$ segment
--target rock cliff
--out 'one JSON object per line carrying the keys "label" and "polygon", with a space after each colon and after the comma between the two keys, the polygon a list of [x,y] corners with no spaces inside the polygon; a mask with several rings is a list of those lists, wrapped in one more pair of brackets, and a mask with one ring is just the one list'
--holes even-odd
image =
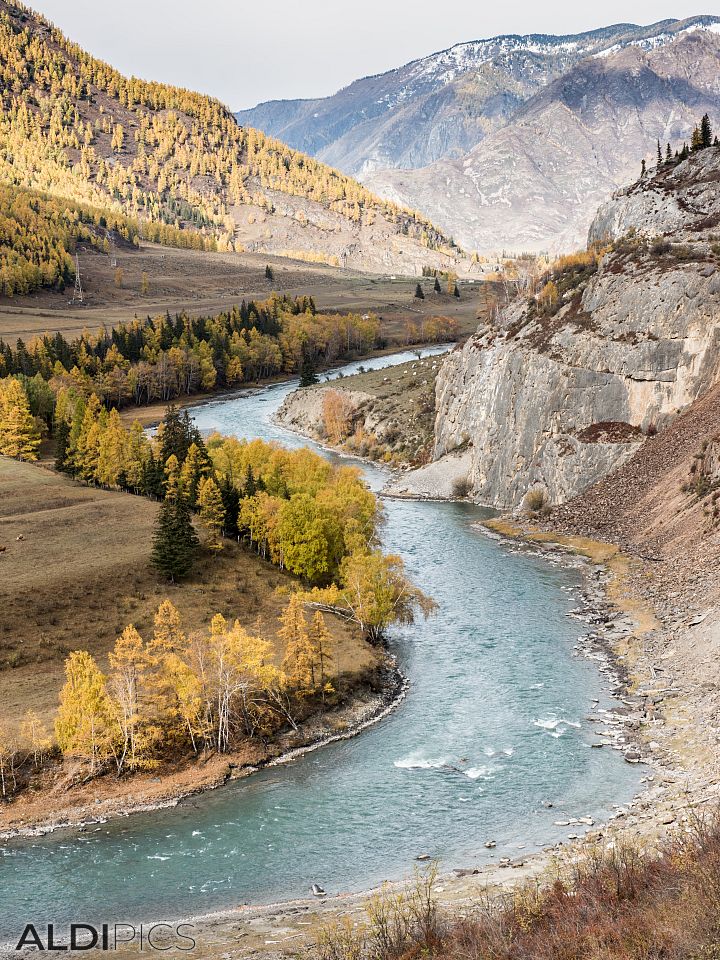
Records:
{"label": "rock cliff", "polygon": [[613,242],[598,262],[589,255],[562,264],[553,278],[557,294],[512,303],[495,324],[485,326],[446,360],[438,375],[434,459],[462,448],[471,449],[469,478],[475,499],[500,507],[517,507],[530,489],[542,490],[551,503],[562,503],[631,457],[649,434],[654,434],[720,379],[720,236],[714,232],[720,223],[720,147],[711,147],[626,189],[601,209],[590,231],[591,239]]}

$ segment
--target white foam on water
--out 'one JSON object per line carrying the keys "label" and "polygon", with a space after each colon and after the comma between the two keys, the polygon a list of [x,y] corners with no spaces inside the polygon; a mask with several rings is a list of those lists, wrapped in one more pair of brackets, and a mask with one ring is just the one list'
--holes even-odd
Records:
{"label": "white foam on water", "polygon": [[490,768],[485,766],[480,766],[476,767],[471,767],[464,771],[463,770],[464,775],[470,779],[475,780],[484,777],[488,777],[491,773]]}
{"label": "white foam on water", "polygon": [[447,766],[451,762],[449,757],[442,757],[434,759],[423,757],[419,751],[415,751],[406,757],[399,760],[394,761],[394,767],[402,769],[435,769]]}

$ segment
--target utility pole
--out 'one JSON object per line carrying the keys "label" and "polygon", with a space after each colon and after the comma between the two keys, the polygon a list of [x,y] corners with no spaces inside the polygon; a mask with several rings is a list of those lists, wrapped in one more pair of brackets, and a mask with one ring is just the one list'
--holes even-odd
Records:
{"label": "utility pole", "polygon": [[77,303],[75,302],[84,303],[84,294],[80,274],[79,261],[77,253],[75,256],[76,268],[74,294],[71,303]]}

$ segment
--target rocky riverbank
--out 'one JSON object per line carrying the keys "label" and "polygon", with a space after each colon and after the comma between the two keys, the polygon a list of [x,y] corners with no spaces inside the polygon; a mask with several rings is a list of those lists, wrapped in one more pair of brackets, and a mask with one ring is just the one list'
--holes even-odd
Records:
{"label": "rocky riverbank", "polygon": [[[621,705],[609,712],[594,704],[588,717],[597,734],[589,749],[611,749],[623,754],[626,762],[641,765],[643,789],[631,803],[617,806],[607,824],[595,823],[589,818],[558,819],[557,825],[567,827],[567,839],[536,854],[525,855],[495,847],[496,863],[480,867],[470,862],[444,866],[433,890],[441,910],[453,917],[463,916],[488,896],[496,896],[530,879],[543,882],[571,870],[574,861],[586,851],[634,842],[649,850],[689,828],[694,817],[720,803],[720,783],[704,768],[695,769],[669,748],[679,732],[671,717],[665,715],[665,698],[659,687],[653,691],[636,682],[637,670],[665,628],[655,615],[650,597],[639,590],[635,563],[614,545],[578,536],[567,536],[532,525],[497,519],[484,528],[487,535],[504,540],[507,550],[532,551],[548,563],[570,565],[581,570],[585,578],[577,607],[569,614],[591,629],[577,641],[575,653],[595,660]],[[330,895],[256,907],[245,907],[191,920],[204,960],[231,960],[250,957],[272,960],[313,954],[314,939],[321,927],[339,920],[362,923],[368,892],[360,894]]]}
{"label": "rocky riverbank", "polygon": [[435,381],[442,362],[442,356],[418,357],[414,360],[390,368],[372,369],[344,378],[294,391],[285,400],[277,412],[276,420],[285,427],[346,454],[398,468],[418,465],[427,462],[432,447],[435,406]]}

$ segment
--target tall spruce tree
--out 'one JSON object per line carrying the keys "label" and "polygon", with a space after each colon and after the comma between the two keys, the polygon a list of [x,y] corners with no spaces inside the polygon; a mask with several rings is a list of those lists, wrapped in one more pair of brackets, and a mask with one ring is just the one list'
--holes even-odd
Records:
{"label": "tall spruce tree", "polygon": [[701,146],[703,149],[711,147],[713,142],[713,135],[710,120],[707,112],[702,118],[700,128],[700,132]]}
{"label": "tall spruce tree", "polygon": [[156,522],[151,557],[151,563],[173,583],[187,575],[191,568],[199,547],[199,540],[193,527],[190,509],[181,488],[170,490],[160,508]]}
{"label": "tall spruce tree", "polygon": [[415,298],[420,299],[425,299],[423,290],[422,286],[419,281],[416,286],[415,294]]}
{"label": "tall spruce tree", "polygon": [[59,471],[66,471],[68,467],[67,461],[70,427],[66,420],[62,419],[57,424],[54,431],[55,445],[55,468]]}

